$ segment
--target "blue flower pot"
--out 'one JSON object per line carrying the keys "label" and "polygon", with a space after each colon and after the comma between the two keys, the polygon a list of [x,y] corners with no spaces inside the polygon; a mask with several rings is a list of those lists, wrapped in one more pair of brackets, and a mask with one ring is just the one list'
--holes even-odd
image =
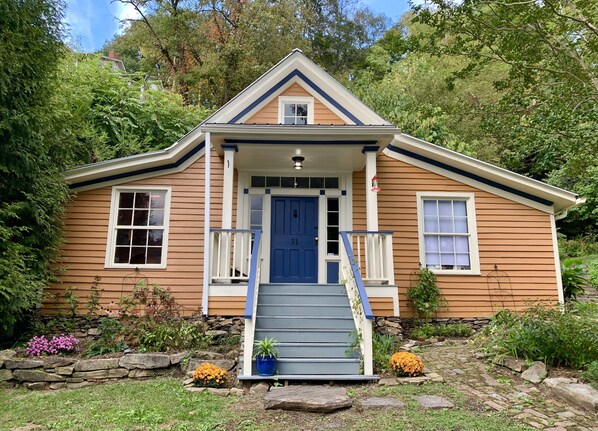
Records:
{"label": "blue flower pot", "polygon": [[259,355],[256,358],[256,366],[259,376],[273,376],[276,370],[277,366],[277,360],[275,357],[267,356],[263,357]]}

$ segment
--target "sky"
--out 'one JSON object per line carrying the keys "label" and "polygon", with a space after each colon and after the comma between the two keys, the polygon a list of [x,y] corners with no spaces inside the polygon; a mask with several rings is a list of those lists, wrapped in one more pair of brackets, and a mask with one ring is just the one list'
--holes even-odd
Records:
{"label": "sky", "polygon": [[[100,49],[120,31],[120,20],[135,17],[135,12],[131,5],[124,5],[118,1],[104,0],[67,0],[67,7],[65,20],[70,34],[70,42],[79,50],[85,52],[93,52]],[[394,22],[405,12],[409,9],[408,0],[362,0],[360,4],[367,6],[375,12],[387,14]]]}

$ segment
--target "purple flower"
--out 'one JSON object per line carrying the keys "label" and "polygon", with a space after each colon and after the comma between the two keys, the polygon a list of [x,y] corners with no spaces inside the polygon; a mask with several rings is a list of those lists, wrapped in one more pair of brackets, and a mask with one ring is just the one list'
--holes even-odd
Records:
{"label": "purple flower", "polygon": [[54,336],[50,342],[45,336],[35,336],[28,342],[24,353],[28,356],[38,356],[48,354],[69,353],[77,350],[79,346],[80,342],[77,338],[71,335],[66,335],[62,334],[59,336]]}

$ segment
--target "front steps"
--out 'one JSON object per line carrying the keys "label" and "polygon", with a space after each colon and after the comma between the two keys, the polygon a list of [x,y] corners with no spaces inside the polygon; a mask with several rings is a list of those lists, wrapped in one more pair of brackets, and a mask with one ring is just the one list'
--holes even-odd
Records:
{"label": "front steps", "polygon": [[255,339],[260,340],[270,336],[279,342],[279,355],[277,376],[266,378],[258,376],[254,359],[253,376],[239,376],[239,380],[270,380],[274,379],[287,380],[360,380],[370,381],[376,378],[361,376],[359,353],[351,346],[356,340],[355,325],[344,285],[290,284],[265,284],[260,286],[257,303]]}

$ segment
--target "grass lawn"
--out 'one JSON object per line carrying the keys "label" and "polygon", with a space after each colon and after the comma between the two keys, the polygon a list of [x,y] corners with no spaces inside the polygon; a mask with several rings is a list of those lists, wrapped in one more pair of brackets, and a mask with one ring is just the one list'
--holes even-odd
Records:
{"label": "grass lawn", "polygon": [[[0,430],[10,430],[30,424],[40,425],[42,429],[65,430],[250,430],[271,431],[283,429],[287,431],[300,430],[399,430],[526,431],[533,429],[524,425],[516,424],[497,412],[490,412],[448,384],[433,384],[416,387],[410,386],[385,387],[371,386],[352,386],[347,393],[356,400],[354,408],[328,415],[308,413],[264,410],[260,398],[252,396],[221,398],[207,394],[188,393],[183,388],[179,379],[162,379],[152,381],[115,383],[75,390],[35,392],[23,390],[0,390]],[[385,396],[396,397],[405,403],[405,408],[398,410],[363,410],[358,407],[358,400],[368,396]],[[412,396],[423,394],[441,395],[451,400],[456,406],[451,410],[425,411],[417,405]]]}

